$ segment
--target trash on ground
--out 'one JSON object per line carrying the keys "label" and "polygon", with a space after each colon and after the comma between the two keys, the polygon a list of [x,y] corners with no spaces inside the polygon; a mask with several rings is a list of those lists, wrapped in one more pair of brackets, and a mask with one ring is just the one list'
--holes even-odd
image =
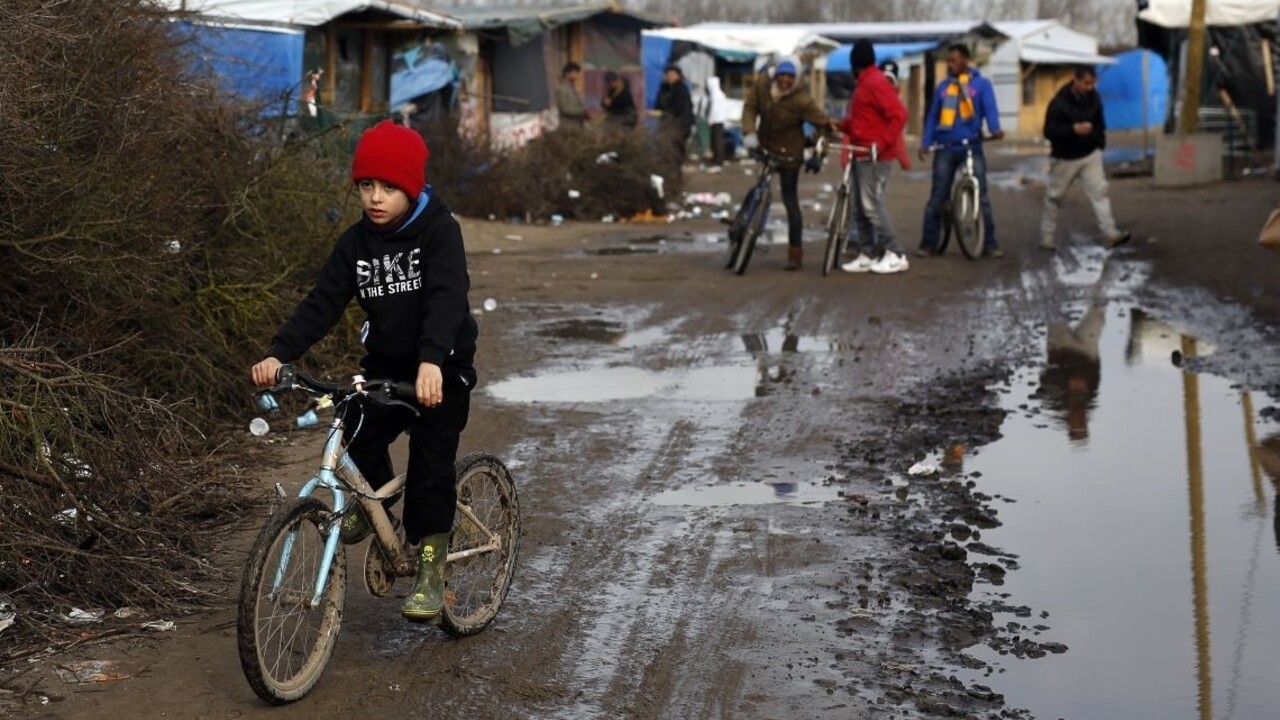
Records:
{"label": "trash on ground", "polygon": [[303,428],[315,426],[319,423],[319,418],[314,409],[309,409],[309,410],[296,418],[297,427]]}
{"label": "trash on ground", "polygon": [[486,298],[483,302],[483,309],[488,312],[491,312],[497,309],[498,305],[497,301],[493,298]]}
{"label": "trash on ground", "polygon": [[508,234],[504,235],[504,239],[512,241],[519,241],[523,240],[523,236],[514,234]]}
{"label": "trash on ground", "polygon": [[580,191],[574,189],[570,189],[566,192],[569,199],[577,199],[581,197]]}
{"label": "trash on ground", "polygon": [[654,173],[650,178],[650,183],[660,199],[664,197],[664,185],[665,181],[663,177]]}
{"label": "trash on ground", "polygon": [[637,213],[627,220],[628,222],[635,223],[669,223],[673,221],[673,218],[667,216],[655,215],[651,209],[645,209],[643,212]]}
{"label": "trash on ground", "polygon": [[935,474],[938,472],[938,468],[932,464],[924,462],[918,462],[908,469],[908,474],[912,476],[927,476]]}
{"label": "trash on ground", "polygon": [[598,156],[595,162],[600,165],[607,164],[617,161],[618,157],[618,153],[615,151],[609,151]]}
{"label": "trash on ground", "polygon": [[56,668],[58,675],[66,682],[72,684],[78,684],[113,681],[127,679],[134,676],[120,671],[118,662],[113,660],[87,660],[67,663]]}
{"label": "trash on ground", "polygon": [[255,418],[250,422],[249,430],[252,435],[260,437],[268,433],[269,429],[270,429],[268,423],[261,417]]}
{"label": "trash on ground", "polygon": [[86,624],[100,621],[106,613],[102,610],[96,610],[88,611],[73,607],[70,612],[61,616],[63,620],[71,624]]}
{"label": "trash on ground", "polygon": [[142,628],[162,632],[171,631],[177,627],[173,621],[159,620],[142,623]]}
{"label": "trash on ground", "polygon": [[112,613],[111,617],[118,619],[126,619],[145,615],[145,611],[139,608],[126,606],[118,609]]}

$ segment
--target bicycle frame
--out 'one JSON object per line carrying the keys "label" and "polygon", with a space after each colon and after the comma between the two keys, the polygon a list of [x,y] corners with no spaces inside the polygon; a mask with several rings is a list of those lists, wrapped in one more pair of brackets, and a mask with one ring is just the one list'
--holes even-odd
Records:
{"label": "bicycle frame", "polygon": [[[398,576],[413,576],[415,568],[412,557],[406,552],[381,502],[399,492],[406,482],[406,473],[399,474],[375,492],[369,484],[352,459],[343,449],[345,424],[339,415],[333,421],[322,454],[321,466],[299,492],[299,497],[309,497],[318,489],[326,489],[332,494],[335,522],[331,521],[311,606],[317,606],[325,589],[340,542],[337,518],[343,517],[347,506],[345,484],[354,490],[356,503],[360,505],[372,525],[376,538]],[[470,507],[458,500],[456,510],[483,533],[487,544],[447,555],[446,563],[501,549],[501,539],[475,516]],[[272,596],[278,591],[291,555],[294,536],[290,535],[285,541],[272,587]]]}

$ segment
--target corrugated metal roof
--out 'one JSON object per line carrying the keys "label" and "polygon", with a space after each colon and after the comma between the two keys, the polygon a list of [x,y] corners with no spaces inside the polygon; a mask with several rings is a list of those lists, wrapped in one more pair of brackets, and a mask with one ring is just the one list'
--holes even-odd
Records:
{"label": "corrugated metal roof", "polygon": [[240,23],[274,24],[288,26],[317,27],[348,13],[370,10],[381,11],[405,20],[411,20],[428,26],[442,28],[459,28],[458,21],[443,15],[406,2],[391,0],[153,0],[158,6],[172,11],[194,13],[208,19]]}
{"label": "corrugated metal roof", "polygon": [[982,24],[977,21],[937,21],[933,22],[877,22],[855,23],[799,23],[766,25],[746,23],[699,23],[688,27],[695,29],[730,31],[746,27],[765,27],[782,29],[803,30],[844,43],[862,38],[884,42],[911,42],[947,39],[965,34]]}
{"label": "corrugated metal roof", "polygon": [[473,30],[497,29],[514,25],[535,22],[547,29],[579,21],[604,13],[611,13],[634,19],[648,26],[663,26],[669,24],[651,16],[625,9],[616,2],[596,2],[576,5],[558,6],[486,7],[466,7],[448,8],[441,11],[459,22],[464,29]]}

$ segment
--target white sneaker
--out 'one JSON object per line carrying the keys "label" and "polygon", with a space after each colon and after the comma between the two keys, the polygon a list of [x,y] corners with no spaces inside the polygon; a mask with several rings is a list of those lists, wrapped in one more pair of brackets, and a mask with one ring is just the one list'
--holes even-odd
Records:
{"label": "white sneaker", "polygon": [[870,271],[879,274],[891,274],[905,271],[909,269],[909,264],[907,260],[903,255],[889,251],[886,251],[880,259],[871,264]]}
{"label": "white sneaker", "polygon": [[840,266],[843,271],[851,273],[865,273],[872,269],[873,261],[866,255],[860,253],[855,259]]}

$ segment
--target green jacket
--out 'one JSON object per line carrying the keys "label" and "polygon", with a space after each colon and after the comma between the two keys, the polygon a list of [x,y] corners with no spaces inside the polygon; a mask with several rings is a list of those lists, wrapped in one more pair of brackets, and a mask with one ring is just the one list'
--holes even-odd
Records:
{"label": "green jacket", "polygon": [[806,122],[823,131],[830,121],[828,117],[808,92],[801,87],[798,81],[787,94],[774,99],[771,93],[773,80],[766,74],[761,73],[752,89],[745,98],[742,122],[743,133],[757,133],[761,147],[775,154],[797,158],[801,157],[805,146],[804,123]]}

